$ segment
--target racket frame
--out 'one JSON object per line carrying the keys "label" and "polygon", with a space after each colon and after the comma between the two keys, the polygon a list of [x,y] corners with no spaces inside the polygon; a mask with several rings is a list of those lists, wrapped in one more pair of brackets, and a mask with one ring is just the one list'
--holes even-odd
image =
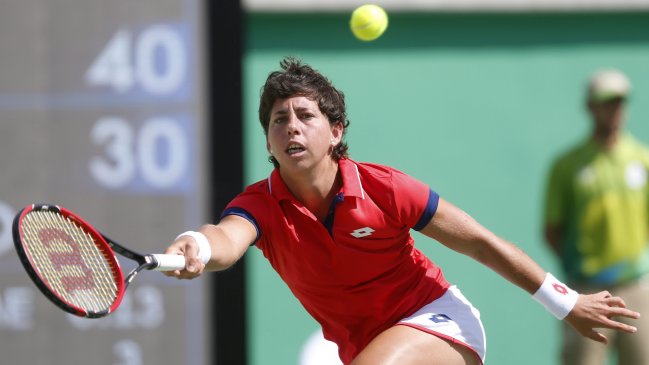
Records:
{"label": "racket frame", "polygon": [[[31,204],[18,212],[13,220],[12,231],[15,248],[21,262],[30,278],[41,292],[52,302],[60,308],[67,312],[81,317],[92,318],[101,318],[111,313],[120,305],[127,287],[141,270],[151,270],[159,265],[154,255],[144,255],[127,248],[121,245],[100,233],[94,227],[78,216],[65,208],[51,204]],[[23,243],[23,233],[21,229],[21,223],[26,215],[35,211],[48,211],[53,212],[69,219],[91,235],[96,244],[103,252],[112,270],[117,288],[116,298],[108,309],[100,311],[90,311],[76,306],[61,298],[48,284],[46,279],[34,268],[35,264]],[[129,259],[136,261],[138,266],[125,277],[119,261],[115,256],[115,252]]]}

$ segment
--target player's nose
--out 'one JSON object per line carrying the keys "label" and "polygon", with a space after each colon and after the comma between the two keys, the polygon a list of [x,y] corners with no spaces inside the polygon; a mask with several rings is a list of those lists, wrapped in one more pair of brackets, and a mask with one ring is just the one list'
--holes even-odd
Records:
{"label": "player's nose", "polygon": [[287,129],[287,133],[290,135],[298,134],[300,131],[299,132],[300,123],[299,119],[295,113],[290,113],[287,118],[287,123],[286,125]]}

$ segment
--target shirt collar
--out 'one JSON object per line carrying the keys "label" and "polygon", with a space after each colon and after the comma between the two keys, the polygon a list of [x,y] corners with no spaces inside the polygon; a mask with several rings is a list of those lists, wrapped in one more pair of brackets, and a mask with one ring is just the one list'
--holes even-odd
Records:
{"label": "shirt collar", "polygon": [[345,196],[352,196],[364,199],[364,192],[360,178],[360,175],[357,164],[353,161],[348,159],[341,159],[339,162],[339,167],[343,183],[343,192]]}
{"label": "shirt collar", "polygon": [[[365,198],[363,189],[357,164],[353,161],[348,159],[341,159],[338,163],[343,185],[342,191],[345,197],[351,196],[363,199]],[[286,199],[296,199],[287,187],[282,179],[278,169],[276,168],[271,173],[267,180],[270,194],[279,201]]]}

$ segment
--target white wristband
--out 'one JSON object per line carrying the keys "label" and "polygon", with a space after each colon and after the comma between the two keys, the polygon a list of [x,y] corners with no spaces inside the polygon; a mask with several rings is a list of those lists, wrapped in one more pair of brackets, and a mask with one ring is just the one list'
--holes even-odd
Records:
{"label": "white wristband", "polygon": [[557,279],[550,273],[547,273],[545,278],[540,288],[534,293],[533,298],[541,304],[558,319],[562,320],[568,315],[575,305],[579,296],[579,294]]}
{"label": "white wristband", "polygon": [[198,252],[198,257],[203,264],[207,264],[211,257],[212,252],[211,251],[211,247],[208,240],[205,235],[200,232],[194,231],[187,231],[180,234],[175,238],[177,239],[183,236],[189,236],[193,238],[197,244],[199,249]]}

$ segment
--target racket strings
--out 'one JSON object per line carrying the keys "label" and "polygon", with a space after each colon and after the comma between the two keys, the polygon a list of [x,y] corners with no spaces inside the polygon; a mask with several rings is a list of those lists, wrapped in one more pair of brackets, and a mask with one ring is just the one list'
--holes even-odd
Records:
{"label": "racket strings", "polygon": [[[88,310],[96,311],[105,309],[112,301],[115,296],[115,291],[110,289],[111,285],[115,289],[114,281],[107,281],[106,275],[98,275],[96,274],[110,269],[105,263],[103,253],[99,256],[92,237],[75,225],[68,219],[51,212],[38,212],[42,219],[35,221],[40,223],[38,232],[46,232],[51,233],[50,229],[55,228],[59,232],[67,234],[77,246],[72,246],[64,241],[66,237],[57,237],[49,242],[49,251],[42,243],[40,235],[37,234],[33,236],[38,239],[41,256],[47,255],[47,261],[43,261],[46,265],[56,291],[64,296],[64,299],[73,304]],[[77,279],[73,287],[64,284],[63,278]],[[71,252],[77,254],[52,256],[52,252],[62,253]],[[75,251],[78,246],[79,251]]]}
{"label": "racket strings", "polygon": [[89,311],[96,312],[107,310],[117,298],[118,292],[118,287],[114,273],[115,268],[106,257],[107,253],[98,246],[92,236],[68,218],[56,213],[47,211],[32,211],[23,219],[22,226],[25,238],[24,243],[29,252],[35,268],[53,291],[63,300],[73,305]]}
{"label": "racket strings", "polygon": [[[108,263],[105,256],[107,254],[97,246],[92,236],[85,231],[79,228],[71,221],[58,215],[51,212],[50,213],[60,229],[71,228],[68,233],[72,236],[74,241],[80,243],[81,250],[84,263],[90,267],[93,277],[97,279],[99,284],[96,287],[99,292],[99,297],[92,295],[85,297],[81,297],[80,300],[89,300],[93,304],[102,309],[108,308],[116,296],[117,290],[117,286],[114,281],[113,270]],[[105,298],[110,301],[107,306],[103,302],[99,302],[100,298]],[[62,223],[66,223],[65,227]]]}
{"label": "racket strings", "polygon": [[[50,212],[51,218],[56,223],[58,228],[63,230],[72,236],[74,242],[79,243],[83,259],[83,263],[91,269],[93,280],[97,280],[100,285],[96,285],[96,289],[101,293],[99,297],[92,295],[79,297],[80,301],[84,301],[90,305],[94,305],[98,308],[104,308],[101,303],[97,301],[101,298],[114,298],[117,288],[112,278],[112,270],[107,264],[105,253],[97,247],[91,235],[79,228],[71,221],[54,213]],[[102,273],[111,273],[110,277]],[[67,267],[72,268],[76,266],[71,265]]]}

